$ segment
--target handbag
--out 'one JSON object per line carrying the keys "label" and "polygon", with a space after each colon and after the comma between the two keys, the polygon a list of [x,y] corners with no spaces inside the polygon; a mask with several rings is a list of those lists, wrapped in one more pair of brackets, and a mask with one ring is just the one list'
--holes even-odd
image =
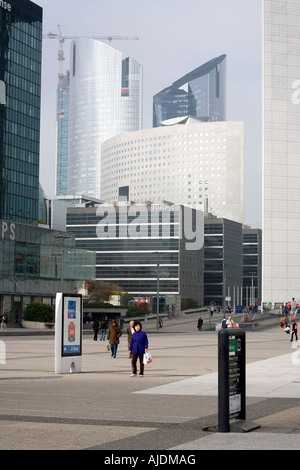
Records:
{"label": "handbag", "polygon": [[143,364],[148,364],[152,362],[152,357],[150,352],[145,352],[143,356]]}

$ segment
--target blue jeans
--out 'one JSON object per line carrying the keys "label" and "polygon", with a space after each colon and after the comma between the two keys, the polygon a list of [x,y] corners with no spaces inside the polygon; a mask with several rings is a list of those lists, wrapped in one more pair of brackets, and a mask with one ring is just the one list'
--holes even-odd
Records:
{"label": "blue jeans", "polygon": [[112,356],[116,357],[118,345],[116,344],[112,344],[110,345]]}
{"label": "blue jeans", "polygon": [[101,338],[99,339],[104,340],[105,340],[106,330],[107,329],[101,329]]}

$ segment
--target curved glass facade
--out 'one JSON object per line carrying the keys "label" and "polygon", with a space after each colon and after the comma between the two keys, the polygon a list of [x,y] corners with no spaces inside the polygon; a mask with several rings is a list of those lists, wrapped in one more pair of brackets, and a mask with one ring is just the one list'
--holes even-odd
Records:
{"label": "curved glass facade", "polygon": [[107,44],[99,41],[87,38],[80,38],[71,44],[71,59],[69,105],[69,169],[68,190],[69,194],[82,194],[96,198],[100,198],[100,176],[101,146],[104,141],[114,136],[130,130],[138,130],[141,125],[141,100],[142,78],[141,66],[131,59],[122,60],[121,52]]}
{"label": "curved glass facade", "polygon": [[201,66],[178,80],[171,85],[154,96],[153,101],[153,127],[157,127],[161,126],[163,121],[174,118],[178,118],[188,116],[199,117],[209,121],[226,121],[226,55],[222,55]]}
{"label": "curved glass facade", "polygon": [[40,110],[41,76],[42,24],[42,9],[29,0],[11,0],[9,9],[0,4],[0,82],[1,88],[0,111],[0,219],[34,225],[38,224],[39,181]]}

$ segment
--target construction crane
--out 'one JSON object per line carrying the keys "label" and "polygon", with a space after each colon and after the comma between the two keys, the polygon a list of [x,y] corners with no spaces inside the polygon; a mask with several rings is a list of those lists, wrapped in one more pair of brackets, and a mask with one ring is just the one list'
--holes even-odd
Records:
{"label": "construction crane", "polygon": [[115,40],[139,40],[138,36],[131,37],[125,36],[68,36],[62,36],[61,25],[58,25],[58,29],[59,33],[57,34],[50,32],[47,35],[43,35],[43,38],[48,39],[59,39],[59,44],[58,55],[57,59],[59,62],[59,78],[63,77],[64,73],[63,72],[63,63],[65,59],[64,54],[64,44],[65,40],[72,40],[80,38],[84,38],[87,37],[91,39],[106,40],[110,41]]}

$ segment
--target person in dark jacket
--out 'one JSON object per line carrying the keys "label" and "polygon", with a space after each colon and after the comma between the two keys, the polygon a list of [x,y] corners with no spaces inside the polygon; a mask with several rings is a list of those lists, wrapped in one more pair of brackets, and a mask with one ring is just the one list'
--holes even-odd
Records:
{"label": "person in dark jacket", "polygon": [[94,341],[98,341],[97,340],[99,329],[99,323],[97,319],[93,322],[94,338],[93,337]]}
{"label": "person in dark jacket", "polygon": [[293,341],[293,337],[295,334],[295,338],[297,342],[298,340],[297,329],[298,329],[297,324],[294,319],[292,322],[292,330],[291,337],[290,341]]}
{"label": "person in dark jacket", "polygon": [[137,376],[137,361],[139,358],[140,367],[140,371],[139,375],[142,376],[144,375],[144,370],[143,357],[144,353],[148,351],[148,338],[146,334],[142,329],[142,326],[140,322],[136,322],[134,327],[135,331],[132,336],[129,348],[129,352],[132,356],[132,372],[131,376]]}
{"label": "person in dark jacket", "polygon": [[116,320],[112,320],[110,327],[109,327],[107,335],[107,339],[109,343],[111,351],[111,356],[115,358],[116,358],[119,341],[119,339],[122,335],[122,331],[118,325]]}

